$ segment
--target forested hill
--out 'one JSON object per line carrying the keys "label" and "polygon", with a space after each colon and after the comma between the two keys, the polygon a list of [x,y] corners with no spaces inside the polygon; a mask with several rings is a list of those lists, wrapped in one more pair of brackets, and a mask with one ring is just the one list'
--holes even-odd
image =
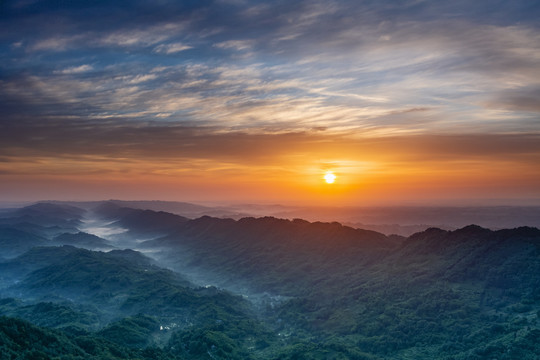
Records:
{"label": "forested hill", "polygon": [[[0,359],[17,358],[16,354],[42,359],[58,358],[133,359],[166,359],[207,358],[209,354],[229,358],[251,358],[246,349],[251,346],[256,347],[257,336],[271,342],[275,337],[255,315],[250,304],[243,298],[212,287],[196,287],[178,274],[156,266],[152,260],[133,250],[116,250],[105,253],[64,246],[35,248],[25,254],[2,264],[3,274],[13,277],[12,284],[0,289],[0,313],[10,318],[0,319],[0,339],[6,342],[0,344]],[[34,326],[11,318],[17,318],[32,322]],[[215,337],[220,342],[212,342]]]}
{"label": "forested hill", "polygon": [[[540,229],[525,227],[494,231],[473,225],[452,231],[431,228],[406,238],[346,227],[340,224],[287,220],[268,217],[235,220],[207,217],[192,219],[157,211],[123,208],[115,204],[99,204],[104,206],[86,211],[70,207],[52,211],[53,215],[32,223],[27,211],[16,211],[2,220],[4,247],[13,245],[21,255],[0,254],[0,293],[0,315],[9,316],[0,320],[0,358],[16,358],[17,354],[35,358],[186,359],[441,359],[447,360],[516,359],[540,359]],[[121,228],[122,233],[105,239],[79,232],[89,216],[100,216],[100,227]],[[52,247],[63,242],[81,247],[106,246],[113,248],[129,246],[147,254],[127,249],[99,252],[68,246]],[[52,347],[48,348],[42,337],[49,339]]]}
{"label": "forested hill", "polygon": [[[292,298],[279,307],[279,319],[289,319],[284,329],[292,334],[313,334],[337,341],[351,357],[354,349],[361,349],[377,356],[401,359],[414,358],[483,359],[494,354],[499,358],[513,359],[516,354],[534,359],[540,356],[540,349],[531,341],[538,334],[540,309],[540,230],[528,227],[495,231],[472,225],[452,232],[433,228],[404,239],[390,239],[379,234],[351,229],[335,223],[311,223],[270,218],[244,219],[238,221],[204,218],[185,223],[176,233],[144,244],[153,247],[165,247],[162,258],[183,272],[201,274],[205,280],[232,287],[240,283],[248,291],[269,291]],[[307,343],[300,353],[318,354],[319,350],[310,348]]]}

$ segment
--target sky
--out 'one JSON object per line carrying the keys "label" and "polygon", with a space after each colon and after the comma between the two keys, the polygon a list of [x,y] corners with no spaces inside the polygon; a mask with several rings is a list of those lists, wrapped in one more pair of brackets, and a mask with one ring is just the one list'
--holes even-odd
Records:
{"label": "sky", "polygon": [[[535,0],[257,1],[246,0],[186,1],[151,0],[109,1],[66,1],[3,0],[0,6],[0,201],[130,199],[280,203],[320,205],[445,204],[540,204],[540,2]],[[329,171],[337,177],[330,185],[323,178]]]}

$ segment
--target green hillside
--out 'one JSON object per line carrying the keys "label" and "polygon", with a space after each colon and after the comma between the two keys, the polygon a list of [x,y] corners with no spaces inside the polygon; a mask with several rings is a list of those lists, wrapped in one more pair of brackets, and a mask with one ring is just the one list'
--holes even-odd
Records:
{"label": "green hillside", "polygon": [[[526,227],[494,231],[473,225],[453,231],[431,228],[406,238],[390,237],[374,232],[350,228],[337,223],[312,223],[302,220],[286,220],[267,217],[236,220],[205,217],[189,220],[165,213],[108,207],[113,217],[106,220],[129,228],[129,219],[139,219],[130,231],[158,236],[139,245],[153,257],[129,249],[98,252],[69,246],[35,247],[17,257],[1,261],[0,312],[1,358],[116,359],[341,359],[452,360],[515,359],[540,359],[540,230]],[[102,241],[82,233],[81,239]]]}

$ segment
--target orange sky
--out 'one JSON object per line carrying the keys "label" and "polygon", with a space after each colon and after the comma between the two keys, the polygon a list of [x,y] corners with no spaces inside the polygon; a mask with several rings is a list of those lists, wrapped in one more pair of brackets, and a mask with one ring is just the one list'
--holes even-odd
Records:
{"label": "orange sky", "polygon": [[[425,136],[407,136],[383,138],[356,138],[342,135],[294,134],[255,136],[232,134],[219,134],[191,146],[187,150],[182,146],[168,146],[165,137],[162,150],[154,146],[149,155],[143,143],[138,150],[123,146],[108,155],[96,150],[96,154],[76,154],[76,142],[65,142],[59,146],[73,148],[69,154],[37,155],[32,152],[46,152],[37,148],[27,154],[21,149],[6,157],[6,161],[0,163],[4,190],[3,200],[69,199],[84,200],[115,198],[197,201],[277,202],[289,204],[328,205],[427,204],[466,204],[498,199],[512,203],[527,203],[540,197],[539,189],[540,177],[539,155],[540,142],[536,136],[515,135]],[[327,184],[323,178],[329,170],[337,176],[335,183]]]}

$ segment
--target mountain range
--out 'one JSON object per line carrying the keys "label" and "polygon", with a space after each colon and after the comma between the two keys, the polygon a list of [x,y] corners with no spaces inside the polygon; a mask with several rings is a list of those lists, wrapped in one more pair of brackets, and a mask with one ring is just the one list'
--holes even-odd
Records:
{"label": "mountain range", "polygon": [[[540,347],[540,230],[532,227],[493,230],[473,224],[453,230],[431,227],[409,236],[389,235],[336,223],[272,217],[221,218],[205,215],[192,217],[166,212],[157,201],[150,210],[142,201],[132,208],[128,202],[111,201],[107,202],[71,203],[46,202],[3,211],[0,218],[0,323],[0,358],[119,359],[476,359],[539,359]],[[194,206],[191,211],[205,210]]]}

